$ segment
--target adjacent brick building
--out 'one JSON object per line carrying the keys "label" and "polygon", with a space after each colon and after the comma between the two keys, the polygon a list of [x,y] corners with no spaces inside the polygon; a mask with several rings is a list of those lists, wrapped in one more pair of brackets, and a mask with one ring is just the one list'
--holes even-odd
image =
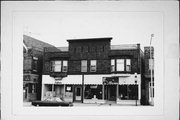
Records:
{"label": "adjacent brick building", "polygon": [[140,44],[115,45],[111,45],[112,37],[108,37],[104,38],[97,38],[79,39],[75,39],[67,40],[70,46],[66,47],[60,47],[56,48],[50,47],[45,47],[44,50],[43,68],[42,83],[42,89],[41,100],[49,99],[47,98],[51,97],[59,97],[67,101],[89,103],[104,103],[110,101],[115,102],[118,104],[147,104],[146,91],[144,76],[144,54],[140,48]]}
{"label": "adjacent brick building", "polygon": [[[145,95],[146,93],[146,98],[148,101],[148,103],[153,104],[152,102],[152,98],[151,100],[152,96],[154,99],[154,47],[151,47],[151,52],[150,51],[150,47],[148,46],[146,47],[144,47],[144,55],[145,69],[145,73],[144,71],[145,75],[145,79],[146,83],[145,85],[146,91]],[[151,88],[151,79],[152,81],[152,91]],[[152,67],[152,72],[151,70]],[[151,55],[149,54],[151,53]],[[152,80],[151,78],[152,76]]]}
{"label": "adjacent brick building", "polygon": [[38,40],[29,36],[25,35],[23,35],[23,100],[26,101],[40,100],[41,98],[41,89],[42,77],[43,59],[43,48],[46,47],[55,47],[51,45]]}

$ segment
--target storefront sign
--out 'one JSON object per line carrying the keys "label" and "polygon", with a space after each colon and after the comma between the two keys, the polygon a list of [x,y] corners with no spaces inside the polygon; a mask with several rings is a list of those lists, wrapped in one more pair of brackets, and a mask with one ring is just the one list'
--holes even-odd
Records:
{"label": "storefront sign", "polygon": [[55,80],[55,84],[62,84],[62,82],[58,80]]}
{"label": "storefront sign", "polygon": [[56,77],[55,80],[57,81],[61,81],[62,79],[62,77]]}
{"label": "storefront sign", "polygon": [[97,87],[97,85],[91,85],[90,88],[92,89],[96,89]]}
{"label": "storefront sign", "polygon": [[118,77],[106,77],[103,82],[103,84],[118,84]]}
{"label": "storefront sign", "polygon": [[66,90],[69,91],[71,91],[71,87],[69,86],[67,86]]}
{"label": "storefront sign", "polygon": [[30,81],[30,75],[24,75],[23,78],[24,76],[24,81]]}

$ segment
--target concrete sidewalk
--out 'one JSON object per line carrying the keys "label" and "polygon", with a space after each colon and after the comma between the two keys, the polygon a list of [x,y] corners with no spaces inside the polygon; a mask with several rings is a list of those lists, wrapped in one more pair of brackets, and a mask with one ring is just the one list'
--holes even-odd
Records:
{"label": "concrete sidewalk", "polygon": [[[74,104],[73,102],[73,107],[82,107],[80,106],[84,107],[89,106],[89,107],[94,106],[111,106],[109,107],[114,106],[136,106],[135,102],[134,104],[124,104],[126,105],[122,104],[117,104],[114,102],[108,102],[104,104],[93,103],[89,104],[91,103],[85,103],[75,102]],[[31,102],[23,102],[23,106],[26,107],[36,107],[32,105],[31,106]],[[142,105],[137,105],[140,106]]]}

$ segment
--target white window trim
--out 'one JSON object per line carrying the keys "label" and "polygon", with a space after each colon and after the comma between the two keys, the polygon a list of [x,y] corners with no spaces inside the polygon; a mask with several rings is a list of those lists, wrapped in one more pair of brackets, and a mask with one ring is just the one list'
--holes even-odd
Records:
{"label": "white window trim", "polygon": [[[51,61],[51,64],[52,70],[50,71],[55,72],[61,72],[62,70],[62,61],[60,60],[53,60],[55,61]],[[59,64],[60,69],[59,70],[55,70],[57,69],[56,66],[57,68]],[[57,62],[60,62],[60,64],[55,63]]]}
{"label": "white window trim", "polygon": [[[81,60],[81,72],[87,72],[87,60]],[[85,64],[83,64],[84,61]]]}
{"label": "white window trim", "polygon": [[96,72],[97,70],[96,71],[97,61],[95,60],[91,60],[90,63],[90,72]]}
{"label": "white window trim", "polygon": [[[116,71],[125,71],[125,59],[116,59]],[[119,63],[120,66],[119,66],[120,68],[118,68],[118,60],[122,62],[123,61],[123,63]],[[122,60],[122,61],[121,60]]]}
{"label": "white window trim", "polygon": [[111,72],[115,72],[116,71],[115,68],[115,59],[111,59]]}
{"label": "white window trim", "polygon": [[[68,61],[67,60],[63,60],[62,72],[67,72],[68,70]],[[66,61],[66,65],[64,65],[65,63]],[[65,69],[65,67],[66,67],[66,68]]]}
{"label": "white window trim", "polygon": [[[126,70],[128,72],[132,71],[131,70],[131,59],[126,59]],[[129,65],[129,70],[127,70],[127,68]],[[127,62],[128,60],[129,62],[128,64]]]}

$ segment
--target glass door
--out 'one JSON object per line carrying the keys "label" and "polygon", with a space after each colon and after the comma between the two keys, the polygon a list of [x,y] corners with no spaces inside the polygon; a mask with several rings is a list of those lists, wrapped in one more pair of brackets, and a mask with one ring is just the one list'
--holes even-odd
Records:
{"label": "glass door", "polygon": [[75,101],[81,101],[82,99],[81,95],[82,97],[82,87],[81,86],[77,86],[76,88],[75,86]]}

